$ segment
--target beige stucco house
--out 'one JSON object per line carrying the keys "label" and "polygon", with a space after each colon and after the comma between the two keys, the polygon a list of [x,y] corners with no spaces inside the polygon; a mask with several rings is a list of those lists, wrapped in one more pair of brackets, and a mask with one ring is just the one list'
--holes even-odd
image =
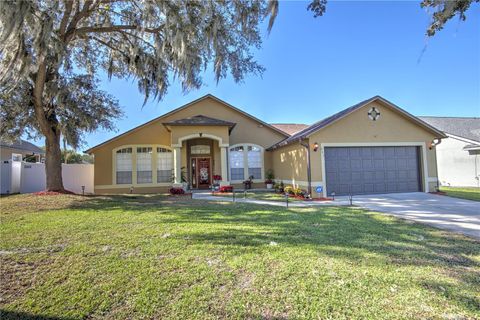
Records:
{"label": "beige stucco house", "polygon": [[435,154],[435,145],[439,139],[446,137],[443,133],[383,98],[376,96],[337,113],[310,126],[295,124],[269,124],[211,95],[207,95],[87,150],[95,159],[95,173],[94,184],[96,193],[149,193],[166,192],[171,186],[179,185],[186,180],[192,188],[207,188],[212,184],[214,175],[221,175],[220,184],[243,187],[242,182],[252,176],[255,187],[264,187],[265,173],[272,169],[276,180],[306,189],[309,184],[309,163],[313,197],[330,195],[425,191],[433,191],[437,183],[437,172]]}

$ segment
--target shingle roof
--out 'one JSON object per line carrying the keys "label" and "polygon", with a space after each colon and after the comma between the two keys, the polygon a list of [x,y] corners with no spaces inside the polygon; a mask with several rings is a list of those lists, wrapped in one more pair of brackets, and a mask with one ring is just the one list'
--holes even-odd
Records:
{"label": "shingle roof", "polygon": [[379,100],[388,105],[394,108],[417,122],[427,128],[443,136],[443,134],[437,129],[428,124],[416,117],[410,114],[404,110],[387,100],[382,97],[378,95],[360,102],[352,106],[338,112],[313,124],[310,126],[279,142],[267,149],[269,150],[292,143],[292,142],[304,139],[311,134],[315,132],[358,109],[375,100]]}
{"label": "shingle roof", "polygon": [[197,116],[190,117],[163,123],[164,125],[175,126],[195,125],[212,126],[228,126],[228,127],[232,128],[236,125],[235,123],[219,119],[217,119],[201,115],[197,115]]}
{"label": "shingle roof", "polygon": [[45,154],[45,151],[37,146],[27,141],[20,139],[12,143],[0,140],[0,146],[9,148],[22,150],[29,151],[33,153],[41,154]]}
{"label": "shingle roof", "polygon": [[271,125],[276,128],[281,130],[286,133],[290,135],[292,135],[310,126],[305,124],[285,123],[272,123]]}
{"label": "shingle roof", "polygon": [[423,116],[419,118],[428,123],[434,127],[446,133],[471,140],[476,141],[480,143],[480,118],[476,117],[443,117]]}

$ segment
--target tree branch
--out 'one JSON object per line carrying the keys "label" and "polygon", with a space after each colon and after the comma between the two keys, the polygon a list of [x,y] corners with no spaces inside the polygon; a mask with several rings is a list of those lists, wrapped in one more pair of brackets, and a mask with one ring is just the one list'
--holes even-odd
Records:
{"label": "tree branch", "polygon": [[59,29],[60,35],[61,36],[63,37],[66,30],[66,29],[70,15],[72,11],[73,3],[74,2],[70,0],[66,0],[65,3],[65,12],[61,21]]}

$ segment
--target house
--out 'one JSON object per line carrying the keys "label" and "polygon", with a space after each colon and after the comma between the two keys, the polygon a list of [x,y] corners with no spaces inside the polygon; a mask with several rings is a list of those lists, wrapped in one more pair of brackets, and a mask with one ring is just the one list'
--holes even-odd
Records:
{"label": "house", "polygon": [[1,162],[9,160],[16,161],[20,161],[28,159],[32,162],[40,162],[44,157],[45,151],[37,146],[25,140],[20,139],[14,142],[9,142],[0,140],[0,146]]}
{"label": "house", "polygon": [[309,172],[313,196],[399,192],[434,191],[437,183],[437,173],[434,143],[446,136],[440,131],[380,96],[370,98],[309,126],[271,125],[212,95],[207,95],[100,144],[86,151],[94,156],[94,193],[154,193],[167,191],[171,186],[179,186],[185,180],[195,189],[208,188],[212,183],[214,175],[221,175],[220,184],[241,187],[244,180],[253,177],[254,187],[264,187],[265,172],[273,170],[276,180],[307,189]]}
{"label": "house", "polygon": [[441,144],[436,147],[437,151],[437,156],[438,174],[440,185],[447,186],[480,187],[480,118],[472,117],[425,117],[419,117],[419,118],[445,133],[448,138],[442,140]]}

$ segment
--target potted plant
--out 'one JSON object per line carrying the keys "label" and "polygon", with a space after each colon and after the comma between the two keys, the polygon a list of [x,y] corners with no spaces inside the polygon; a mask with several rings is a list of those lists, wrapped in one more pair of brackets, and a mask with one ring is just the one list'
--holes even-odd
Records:
{"label": "potted plant", "polygon": [[216,185],[220,184],[220,182],[222,179],[221,175],[213,175],[213,179],[214,185]]}
{"label": "potted plant", "polygon": [[267,189],[272,189],[273,187],[273,181],[274,177],[273,170],[271,170],[271,169],[267,171],[266,176],[265,182]]}
{"label": "potted plant", "polygon": [[254,177],[253,175],[251,176],[250,176],[248,180],[243,181],[244,187],[244,189],[251,189]]}

